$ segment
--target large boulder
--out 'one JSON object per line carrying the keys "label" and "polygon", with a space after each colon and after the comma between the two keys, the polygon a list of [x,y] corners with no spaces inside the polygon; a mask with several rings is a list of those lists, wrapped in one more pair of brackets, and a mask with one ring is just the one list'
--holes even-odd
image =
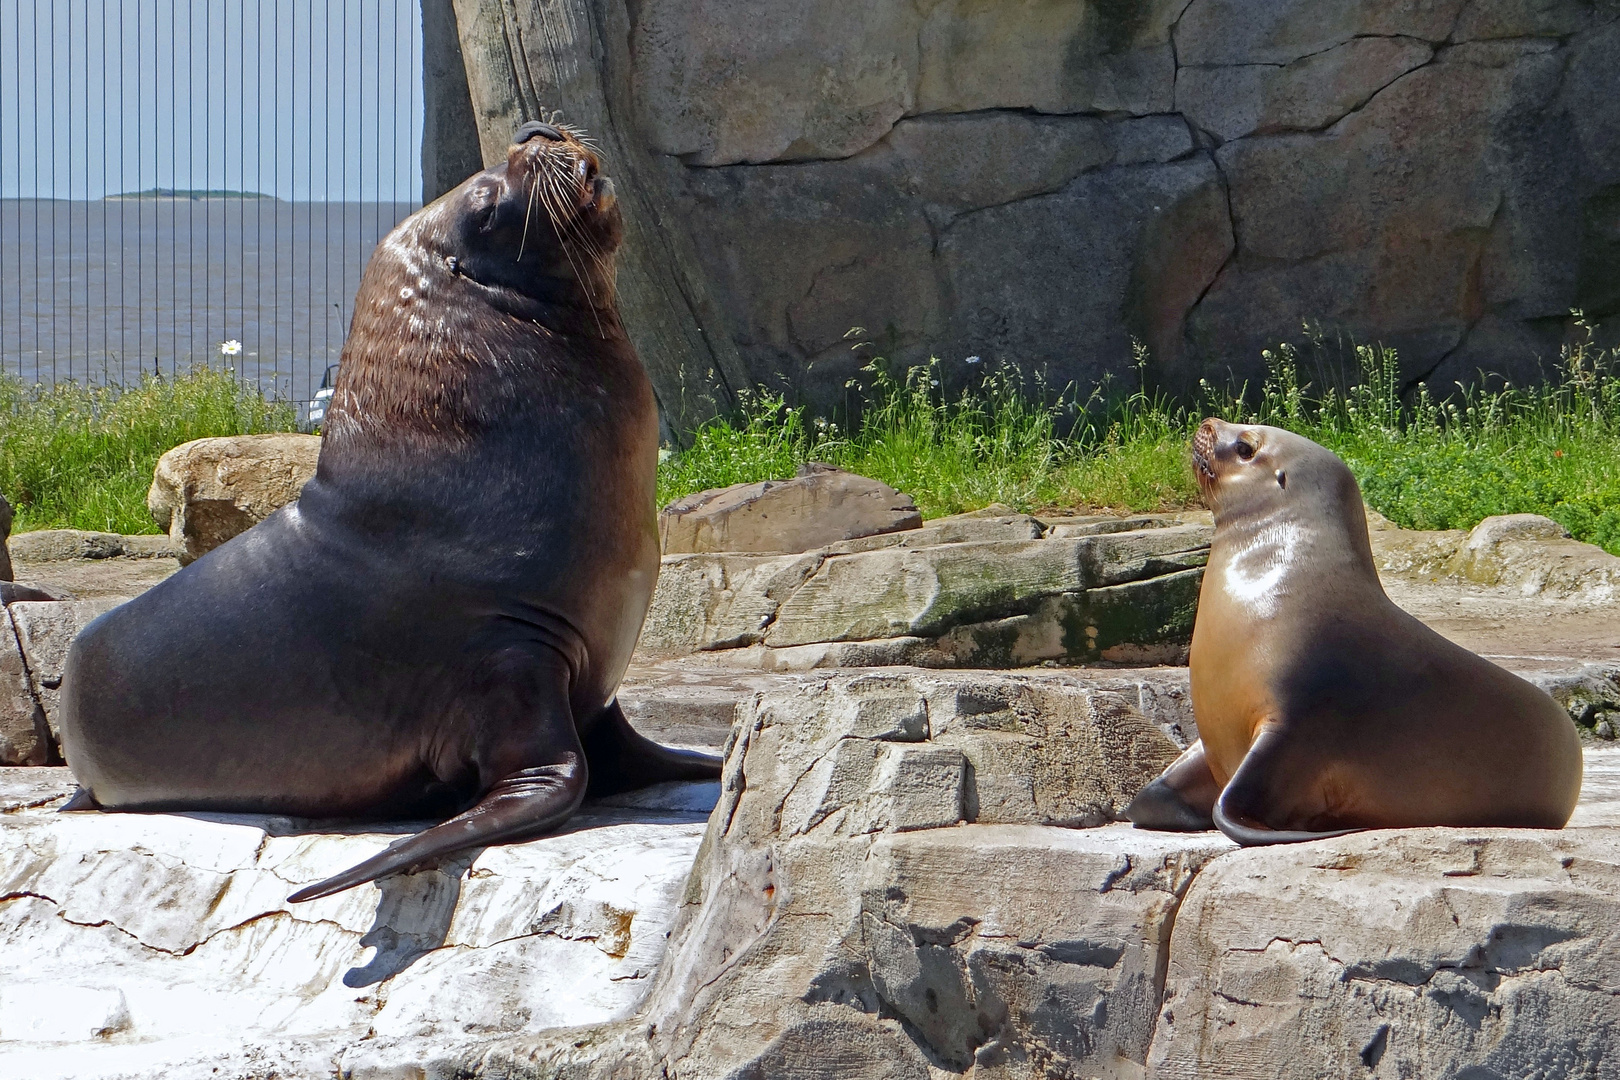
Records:
{"label": "large boulder", "polygon": [[1370,1076],[1614,1076],[1613,1048],[1620,1037],[1620,957],[1614,944],[1620,918],[1620,834],[1609,828],[1558,832],[1432,829],[1369,833],[1303,845],[1243,850],[1217,859],[1196,877],[1176,918],[1162,1008],[1148,1069],[1160,1078],[1235,1075],[1295,1078]]}
{"label": "large boulder", "polygon": [[1220,836],[1144,836],[1127,830],[1054,828],[1107,822],[1177,749],[1124,695],[1094,689],[1081,678],[896,673],[836,676],[761,695],[740,712],[717,806],[686,890],[669,955],[642,1019],[654,1033],[650,1048],[673,1076],[926,1077],[932,1065],[957,1071],[1043,1060],[1088,1076],[1146,1056],[1175,905],[1195,869],[1231,844]]}
{"label": "large boulder", "polygon": [[331,1075],[337,1057],[374,1041],[406,1040],[416,1060],[457,1039],[483,1040],[623,1019],[639,1006],[659,965],[715,785],[682,785],[636,807],[587,806],[568,831],[526,844],[493,847],[436,870],[400,875],[300,906],[285,903],[289,891],[373,854],[398,837],[401,828],[312,832],[306,824],[267,816],[55,813],[72,784],[64,769],[0,770],[0,1075],[36,1080]]}
{"label": "large boulder", "polygon": [[1620,559],[1596,546],[1573,540],[1563,525],[1535,513],[1486,517],[1471,530],[1400,530],[1379,518],[1370,523],[1369,536],[1380,571],[1401,576],[1508,590],[1520,596],[1605,604],[1620,598]]}
{"label": "large boulder", "polygon": [[921,528],[922,518],[911,497],[877,481],[820,463],[807,463],[792,479],[739,485],[702,491],[670,503],[659,515],[659,531],[663,554],[715,552],[798,553],[840,541]]}
{"label": "large boulder", "polygon": [[168,532],[182,566],[189,563],[293,501],[315,471],[321,443],[319,436],[299,434],[263,434],[199,439],[171,449],[159,459],[146,503],[159,527]]}
{"label": "large boulder", "polygon": [[43,710],[33,689],[10,611],[0,606],[0,766],[39,766],[49,763],[55,749]]}
{"label": "large boulder", "polygon": [[1545,377],[1580,308],[1600,322],[1620,311],[1620,124],[1611,105],[1620,91],[1620,30],[1609,4],[1579,0],[1046,0],[998,4],[964,0],[873,0],[852,13],[837,4],[652,0],[570,9],[541,23],[497,3],[457,3],[463,39],[487,44],[469,82],[485,148],[494,156],[534,100],[569,100],[663,200],[647,250],[691,253],[669,295],[690,297],[705,339],[736,348],[742,379],[701,348],[659,351],[658,395],[674,415],[717,366],[734,385],[782,384],[821,407],[841,406],[862,363],[843,335],[864,326],[887,358],[908,364],[943,356],[946,381],[970,379],[967,357],[1006,362],[1056,388],[1075,382],[1083,394],[1103,375],[1137,386],[1132,338],[1148,344],[1157,385],[1197,397],[1199,377],[1233,385],[1265,376],[1260,347],[1309,340],[1301,319],[1323,322],[1326,341],[1379,341],[1400,349],[1404,376],[1444,388],[1485,368],[1521,383]]}
{"label": "large boulder", "polygon": [[782,669],[903,663],[929,667],[1015,667],[1053,661],[1177,662],[1185,655],[1212,529],[1171,515],[1123,520],[1099,515],[1047,525],[1025,515],[941,519],[915,531],[868,537],[794,555],[766,556],[722,553],[666,556],[640,645],[644,656],[723,650],[736,663]]}
{"label": "large boulder", "polygon": [[[60,687],[68,651],[74,639],[90,621],[118,604],[117,599],[57,602],[17,602],[7,608],[26,667],[29,686],[48,733],[51,753],[59,758],[60,737],[59,714]],[[17,708],[23,708],[19,698]]]}

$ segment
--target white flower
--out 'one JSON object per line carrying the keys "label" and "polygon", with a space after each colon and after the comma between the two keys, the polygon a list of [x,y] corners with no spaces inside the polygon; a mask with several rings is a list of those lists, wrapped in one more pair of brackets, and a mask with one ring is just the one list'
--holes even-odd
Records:
{"label": "white flower", "polygon": [[242,350],[242,343],[238,340],[232,339],[220,343],[219,350],[222,356],[233,356],[239,354]]}
{"label": "white flower", "polygon": [[981,362],[981,357],[976,355],[965,358],[965,363],[970,364],[976,364]]}

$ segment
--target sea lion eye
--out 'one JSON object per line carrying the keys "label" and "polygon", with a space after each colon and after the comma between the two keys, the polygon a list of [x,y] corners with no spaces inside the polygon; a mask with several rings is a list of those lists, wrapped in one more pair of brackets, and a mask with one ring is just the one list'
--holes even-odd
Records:
{"label": "sea lion eye", "polygon": [[1239,439],[1235,445],[1235,451],[1240,459],[1244,461],[1248,461],[1252,459],[1256,452],[1255,448],[1251,443],[1244,439]]}

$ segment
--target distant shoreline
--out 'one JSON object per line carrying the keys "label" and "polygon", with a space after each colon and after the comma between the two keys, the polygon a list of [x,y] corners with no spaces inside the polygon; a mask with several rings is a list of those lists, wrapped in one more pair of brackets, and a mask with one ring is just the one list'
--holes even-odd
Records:
{"label": "distant shoreline", "polygon": [[273,196],[264,193],[223,189],[176,189],[159,187],[140,191],[120,193],[103,196],[102,201],[117,201],[137,199],[165,199],[197,201],[207,199],[220,199],[261,200],[279,201]]}

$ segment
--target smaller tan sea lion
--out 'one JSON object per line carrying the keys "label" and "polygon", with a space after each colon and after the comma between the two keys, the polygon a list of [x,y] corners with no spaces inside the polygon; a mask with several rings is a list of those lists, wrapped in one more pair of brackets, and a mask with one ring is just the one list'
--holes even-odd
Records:
{"label": "smaller tan sea lion", "polygon": [[1583,757],[1569,716],[1542,690],[1440,636],[1389,600],[1375,571],[1359,487],[1345,463],[1319,444],[1279,428],[1204,420],[1193,442],[1193,466],[1216,527],[1190,651],[1191,696],[1200,739],[1133,800],[1125,813],[1138,827],[1185,831],[1216,827],[1241,845],[1293,842],[1373,828],[1440,826],[1561,828],[1569,819],[1580,792]]}

